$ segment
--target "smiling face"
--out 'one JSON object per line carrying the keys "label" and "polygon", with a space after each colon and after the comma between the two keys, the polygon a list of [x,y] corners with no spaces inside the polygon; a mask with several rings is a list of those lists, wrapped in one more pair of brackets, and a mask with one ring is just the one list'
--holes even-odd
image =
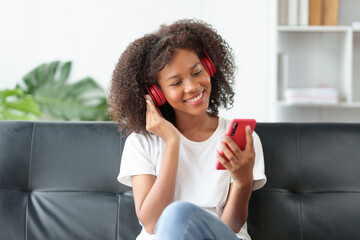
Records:
{"label": "smiling face", "polygon": [[177,118],[183,114],[188,115],[199,115],[205,113],[208,108],[211,90],[211,83],[209,75],[201,63],[200,59],[193,51],[184,49],[176,49],[171,60],[158,74],[158,82],[165,97],[169,104],[173,107]]}

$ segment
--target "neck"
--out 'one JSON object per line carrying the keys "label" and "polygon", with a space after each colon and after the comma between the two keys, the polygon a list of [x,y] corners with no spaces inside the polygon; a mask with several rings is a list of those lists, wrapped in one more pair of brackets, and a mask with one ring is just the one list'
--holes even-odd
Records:
{"label": "neck", "polygon": [[218,125],[218,118],[216,117],[211,116],[206,112],[203,114],[195,116],[193,115],[188,115],[179,113],[175,114],[176,120],[176,126],[179,131],[186,137],[191,140],[198,140],[198,141],[207,139],[216,129]]}

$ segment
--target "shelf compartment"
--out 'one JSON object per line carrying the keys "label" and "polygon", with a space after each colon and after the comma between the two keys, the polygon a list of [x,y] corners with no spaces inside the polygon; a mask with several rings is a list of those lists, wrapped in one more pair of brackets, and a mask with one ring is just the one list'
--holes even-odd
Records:
{"label": "shelf compartment", "polygon": [[[347,26],[343,31],[328,31],[324,32],[312,31],[299,32],[285,31],[280,31],[278,35],[278,53],[285,54],[287,61],[287,73],[283,80],[284,88],[300,88],[326,86],[338,89],[340,101],[352,102],[352,66],[351,62],[352,54],[352,33]],[[339,27],[325,27],[328,29],[339,29]],[[306,26],[306,29],[311,28]]]}

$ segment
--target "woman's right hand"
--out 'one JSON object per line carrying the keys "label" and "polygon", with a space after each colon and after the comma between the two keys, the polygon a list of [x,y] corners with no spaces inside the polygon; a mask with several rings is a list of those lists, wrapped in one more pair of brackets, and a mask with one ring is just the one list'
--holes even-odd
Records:
{"label": "woman's right hand", "polygon": [[146,130],[158,136],[163,139],[166,143],[168,143],[172,141],[179,141],[180,139],[180,133],[176,127],[171,123],[163,117],[158,109],[154,104],[150,96],[151,95],[145,95],[146,102],[147,106],[146,117]]}

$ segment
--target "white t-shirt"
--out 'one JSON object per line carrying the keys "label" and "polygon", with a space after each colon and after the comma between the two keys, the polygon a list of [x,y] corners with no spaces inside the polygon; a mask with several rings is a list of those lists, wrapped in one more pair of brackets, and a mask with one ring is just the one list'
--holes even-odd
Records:
{"label": "white t-shirt", "polygon": [[[228,170],[217,170],[215,167],[217,161],[216,154],[216,149],[219,149],[222,136],[226,131],[230,121],[219,117],[218,126],[214,133],[206,140],[202,142],[194,142],[181,135],[180,143],[178,169],[176,181],[174,200],[191,202],[197,205],[219,217],[221,216],[228,193],[230,184],[232,181]],[[131,186],[131,175],[149,174],[157,176],[161,167],[161,163],[165,146],[164,141],[156,135],[146,134],[148,135],[132,133],[127,137],[123,151],[121,162],[120,172],[118,176],[118,181],[126,185]],[[257,134],[253,131],[253,135],[255,154],[255,162],[253,170],[254,185],[252,190],[257,190],[265,185],[266,179],[264,168],[264,162],[261,142]],[[136,240],[151,240],[155,239],[153,235],[147,233],[144,228]],[[247,232],[246,222],[237,236],[247,240],[251,239]]]}

